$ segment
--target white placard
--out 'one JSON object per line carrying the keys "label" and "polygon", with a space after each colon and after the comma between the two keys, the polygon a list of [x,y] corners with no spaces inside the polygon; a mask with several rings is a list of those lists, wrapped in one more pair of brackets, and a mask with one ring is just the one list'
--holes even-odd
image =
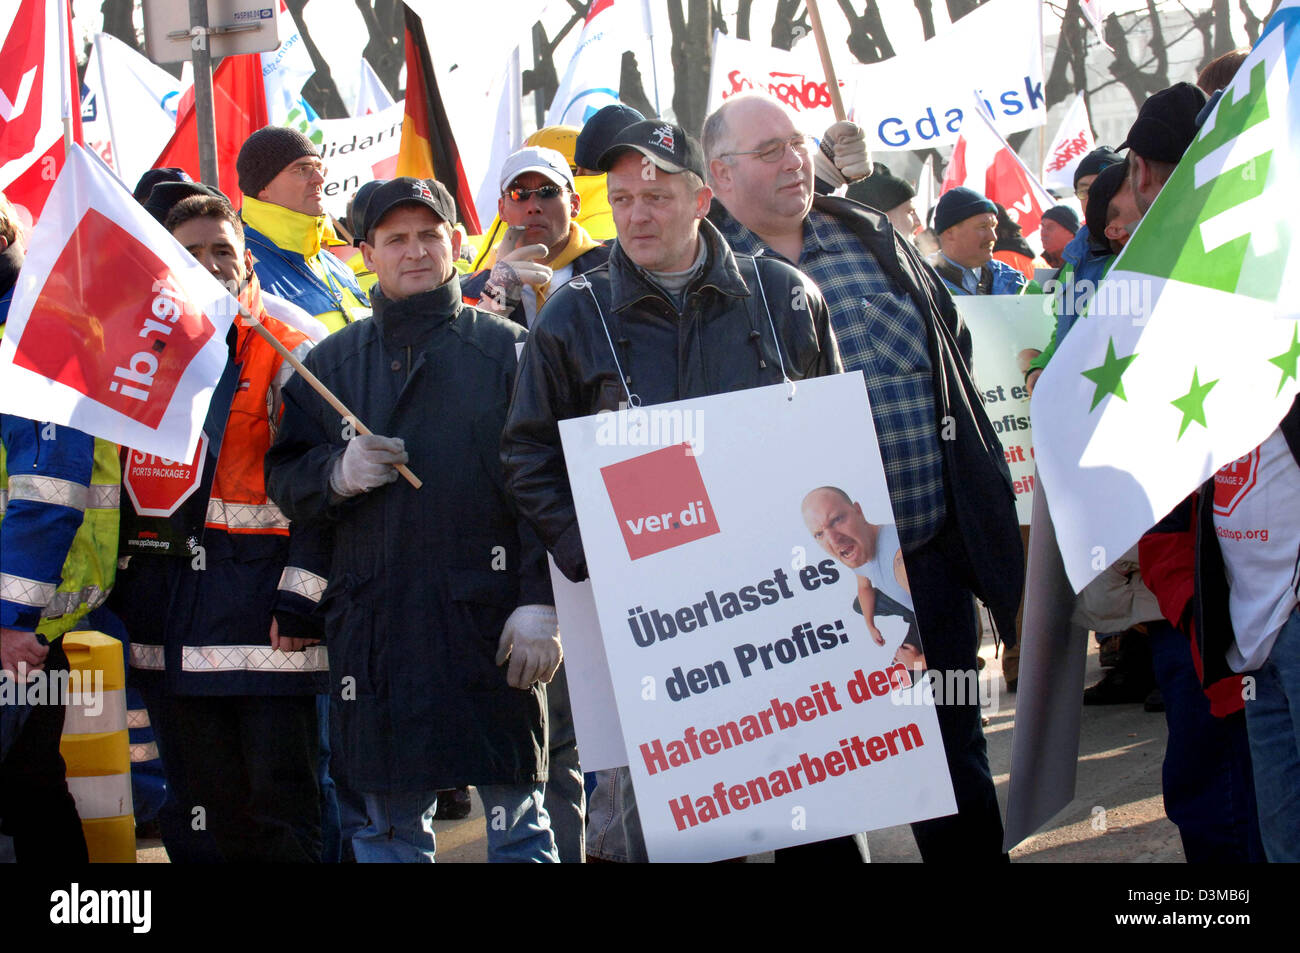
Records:
{"label": "white placard", "polygon": [[[780,385],[561,422],[560,429],[648,854],[654,861],[717,860],[948,814],[956,808],[927,680],[913,684],[906,668],[894,660],[910,627],[901,617],[873,613],[884,644],[876,644],[853,604],[860,591],[856,573],[838,560],[865,566],[892,547],[875,546],[893,520],[862,375],[858,373],[800,382],[792,400]],[[861,516],[823,537],[837,557],[823,550],[805,523],[804,504],[811,491],[838,487]]]}
{"label": "white placard", "polygon": [[954,300],[972,336],[972,376],[984,396],[984,409],[1000,439],[1012,478],[1019,524],[1030,526],[1034,486],[1036,482],[1029,397],[1024,378],[1029,361],[1047,347],[1053,329],[1052,300],[1050,295],[1027,294],[1023,295],[955,296]]}

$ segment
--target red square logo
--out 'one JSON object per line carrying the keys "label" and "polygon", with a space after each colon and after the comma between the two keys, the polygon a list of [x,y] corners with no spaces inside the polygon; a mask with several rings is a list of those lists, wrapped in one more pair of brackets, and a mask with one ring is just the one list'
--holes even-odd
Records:
{"label": "red square logo", "polygon": [[720,532],[695,456],[690,451],[690,444],[685,443],[657,450],[602,468],[601,472],[630,557],[634,560],[712,535]]}
{"label": "red square logo", "polygon": [[124,229],[93,208],[86,211],[47,278],[16,347],[15,364],[73,388],[104,405],[156,429],[186,368],[215,333],[214,325],[185,297],[162,259]]}

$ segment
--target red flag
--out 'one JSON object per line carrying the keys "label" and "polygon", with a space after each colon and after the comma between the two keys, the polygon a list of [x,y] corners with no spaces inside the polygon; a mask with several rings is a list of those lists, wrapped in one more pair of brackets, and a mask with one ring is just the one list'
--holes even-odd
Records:
{"label": "red flag", "polygon": [[445,186],[455,201],[460,220],[470,234],[481,234],[481,228],[473,201],[473,193],[468,183],[447,115],[439,93],[420,16],[407,7],[405,37],[407,80],[404,117],[396,175],[420,178],[435,178]]}
{"label": "red flag", "polygon": [[[213,74],[213,84],[219,187],[238,209],[242,204],[242,194],[239,190],[236,161],[240,148],[250,135],[269,124],[260,56],[255,53],[226,57]],[[192,93],[186,96],[190,107],[179,112],[176,131],[152,167],[180,167],[196,180],[200,178],[196,112],[192,106]]]}
{"label": "red flag", "polygon": [[47,201],[16,286],[6,333],[0,341],[0,407],[4,412],[58,423],[173,460],[191,460],[211,395],[227,360],[225,337],[237,307],[229,294],[135,201],[107,168],[80,147],[74,147]]}
{"label": "red flag", "polygon": [[[64,160],[62,113],[65,84],[61,82],[60,65],[67,63],[66,90],[76,89],[75,60],[70,48],[71,27],[70,10],[46,0],[21,0],[0,44],[0,188],[31,224],[40,214]],[[82,142],[79,107],[70,107],[74,141]],[[58,13],[65,9],[68,49],[61,51],[61,34]]]}
{"label": "red flag", "polygon": [[1019,224],[1024,235],[1029,236],[1039,230],[1043,211],[1055,203],[995,128],[980,97],[975,95],[976,107],[965,112],[960,136],[950,159],[941,190],[941,194],[959,186],[965,186],[1004,206],[1011,218]]}

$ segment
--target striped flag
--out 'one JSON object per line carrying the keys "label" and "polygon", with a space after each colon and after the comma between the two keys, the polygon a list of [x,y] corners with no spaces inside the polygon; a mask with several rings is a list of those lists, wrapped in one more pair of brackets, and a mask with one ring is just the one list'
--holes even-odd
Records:
{"label": "striped flag", "polygon": [[437,85],[421,17],[407,6],[405,12],[405,47],[407,74],[405,110],[396,175],[436,179],[444,185],[455,201],[460,220],[470,234],[479,234],[481,230],[471,190]]}

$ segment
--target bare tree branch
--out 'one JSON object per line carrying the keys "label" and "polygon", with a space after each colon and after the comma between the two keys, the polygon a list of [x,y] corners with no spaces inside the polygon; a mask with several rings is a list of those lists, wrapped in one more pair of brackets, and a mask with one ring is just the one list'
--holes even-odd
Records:
{"label": "bare tree branch", "polygon": [[862,13],[858,14],[849,0],[839,0],[839,5],[850,26],[850,32],[847,42],[850,51],[861,63],[873,63],[892,58],[895,54],[886,34],[876,0],[866,0]]}

